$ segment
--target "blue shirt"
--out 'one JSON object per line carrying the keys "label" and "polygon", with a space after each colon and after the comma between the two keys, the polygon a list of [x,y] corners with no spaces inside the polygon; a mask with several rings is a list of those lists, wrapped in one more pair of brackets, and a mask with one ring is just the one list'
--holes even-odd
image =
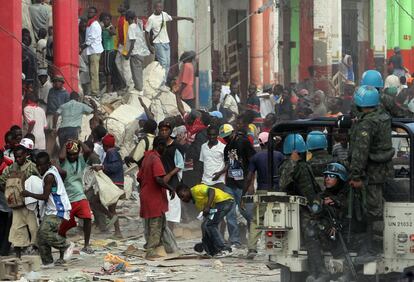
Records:
{"label": "blue shirt", "polygon": [[[268,167],[268,152],[266,149],[265,151],[261,151],[257,153],[250,159],[249,166],[249,172],[257,172],[257,190],[272,190],[269,184]],[[278,192],[279,186],[278,169],[280,165],[284,158],[283,154],[277,151],[274,151],[273,154],[274,163],[273,168],[274,166],[273,181],[273,185]]]}
{"label": "blue shirt", "polygon": [[60,128],[73,127],[81,127],[82,123],[82,119],[84,114],[89,114],[93,112],[93,109],[87,105],[83,103],[79,102],[75,100],[70,100],[70,101],[60,106],[56,112],[61,115],[62,121]]}
{"label": "blue shirt", "polygon": [[47,115],[56,113],[60,106],[64,104],[65,103],[69,102],[70,99],[69,94],[65,89],[61,89],[57,90],[53,88],[52,87],[49,91],[47,102]]}
{"label": "blue shirt", "polygon": [[105,160],[104,158],[103,165],[103,170],[106,175],[117,185],[123,185],[124,183],[124,179],[123,162],[121,157],[119,153],[116,148],[110,148],[106,153]]}

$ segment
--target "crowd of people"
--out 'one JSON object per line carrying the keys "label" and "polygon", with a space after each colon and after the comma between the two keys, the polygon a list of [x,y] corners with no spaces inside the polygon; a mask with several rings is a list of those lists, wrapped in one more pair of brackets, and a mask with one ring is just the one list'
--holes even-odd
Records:
{"label": "crowd of people", "polygon": [[[117,201],[103,202],[98,182],[109,181],[114,192],[119,193],[118,200],[123,198],[124,172],[130,166],[138,167],[137,180],[139,192],[140,217],[144,220],[147,260],[160,257],[159,247],[164,247],[167,253],[175,252],[179,247],[174,236],[174,227],[184,219],[201,218],[202,239],[194,249],[213,257],[224,257],[241,248],[247,239],[247,259],[253,259],[257,253],[257,246],[261,233],[256,227],[256,216],[264,217],[264,209],[244,200],[246,195],[261,194],[271,191],[282,191],[306,197],[311,208],[303,211],[302,229],[309,258],[310,276],[323,282],[329,277],[321,254],[323,240],[327,234],[319,229],[325,215],[319,212],[322,206],[329,206],[338,218],[344,219],[348,192],[365,187],[367,198],[359,218],[367,227],[361,231],[363,244],[359,258],[360,263],[374,260],[380,251],[372,243],[374,224],[382,219],[382,187],[392,171],[392,158],[402,145],[391,142],[391,117],[414,117],[414,88],[405,75],[399,76],[401,69],[391,70],[384,82],[380,73],[374,70],[365,71],[359,87],[354,84],[354,73],[347,69],[348,78],[341,95],[335,96],[316,89],[312,80],[294,86],[266,85],[261,89],[251,83],[245,100],[238,83],[231,80],[227,71],[212,86],[211,109],[196,109],[193,89],[195,52],[182,53],[180,75],[171,85],[180,115],[156,122],[150,108],[140,101],[145,113],[138,117],[140,126],[136,134],[136,145],[127,156],[121,156],[116,145],[116,137],[106,129],[93,100],[84,103],[80,94],[65,90],[65,79],[57,74],[50,80],[50,51],[52,32],[48,21],[36,19],[42,26],[36,25],[37,50],[35,58],[29,49],[23,49],[24,95],[24,126],[13,125],[4,137],[5,146],[0,152],[0,216],[4,223],[0,231],[1,255],[8,255],[12,244],[18,257],[25,253],[39,253],[44,266],[64,264],[75,247],[66,239],[67,233],[81,219],[84,237],[83,253],[90,254],[94,252],[90,245],[92,223],[104,232],[113,227],[116,239],[123,237],[116,209]],[[106,91],[143,91],[143,70],[145,58],[155,51],[155,58],[166,71],[163,79],[167,81],[170,64],[169,40],[166,25],[167,21],[193,19],[171,16],[164,12],[161,2],[157,2],[153,13],[144,24],[124,3],[118,9],[120,15],[115,28],[112,24],[112,16],[104,11],[99,17],[96,7],[88,8],[88,19],[80,19],[80,58],[86,67],[79,70],[83,94],[98,98],[101,94],[100,71],[105,75]],[[269,170],[267,146],[272,128],[278,122],[319,117],[337,118],[339,124],[349,124],[351,129],[336,129],[332,150],[328,151],[327,133],[320,129],[307,133],[305,138],[297,133],[274,137],[274,171]],[[90,123],[91,135],[85,140],[79,140],[82,115],[95,114]],[[31,33],[23,29],[23,44],[31,46]],[[243,217],[248,229],[247,236],[242,231],[238,213]],[[352,69],[352,58],[344,56],[344,65]],[[53,260],[51,247],[59,249],[59,259]],[[323,178],[322,188],[316,180],[317,176]],[[339,246],[334,242],[329,241],[332,250]],[[224,236],[223,221],[227,228],[228,237]],[[198,213],[191,212],[192,202]],[[185,103],[190,106],[191,111],[185,111]],[[332,237],[337,230],[327,232]],[[38,1],[37,5],[47,5]]]}

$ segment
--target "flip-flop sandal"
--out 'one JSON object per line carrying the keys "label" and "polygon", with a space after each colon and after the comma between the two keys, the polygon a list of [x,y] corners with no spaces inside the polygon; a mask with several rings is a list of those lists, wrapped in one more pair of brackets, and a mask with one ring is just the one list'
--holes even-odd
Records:
{"label": "flip-flop sandal", "polygon": [[89,247],[85,247],[80,250],[80,252],[82,252],[89,255],[94,254],[95,252],[92,248],[88,246]]}
{"label": "flip-flop sandal", "polygon": [[62,266],[66,264],[66,261],[62,259],[58,259],[54,262],[54,266]]}
{"label": "flip-flop sandal", "polygon": [[106,225],[108,229],[110,227],[113,225],[114,225],[115,222],[119,219],[117,215],[114,215],[108,222]]}

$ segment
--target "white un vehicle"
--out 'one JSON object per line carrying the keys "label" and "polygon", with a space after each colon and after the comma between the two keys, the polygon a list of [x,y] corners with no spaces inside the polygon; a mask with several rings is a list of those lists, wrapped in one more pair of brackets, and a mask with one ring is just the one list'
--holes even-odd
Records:
{"label": "white un vehicle", "polygon": [[[414,151],[414,120],[393,119],[393,144],[397,151],[393,160],[395,173],[395,177],[387,187],[384,193],[385,202],[384,207],[384,225],[383,246],[384,252],[378,261],[355,267],[357,275],[356,281],[413,281],[414,273],[414,189],[413,176],[414,159],[412,155]],[[258,219],[258,227],[265,232],[265,249],[270,261],[278,264],[281,270],[281,282],[300,282],[305,281],[307,274],[307,252],[302,246],[300,223],[300,205],[306,205],[306,201],[303,197],[291,196],[281,192],[270,192],[266,195],[255,196],[254,201],[261,205],[266,205],[264,220]],[[333,134],[337,129],[335,119],[327,118],[302,121],[294,121],[276,125],[271,132],[271,136],[284,136],[289,133],[300,133],[304,135],[313,130],[321,130],[327,132],[329,148],[332,148]],[[325,255],[325,260],[328,271],[333,274],[342,272],[345,261],[338,259],[334,259],[328,251]],[[349,251],[349,257],[351,261],[357,254],[357,250],[347,247]],[[274,150],[274,138],[269,138],[269,153]],[[269,154],[269,167],[273,170],[272,154]]]}

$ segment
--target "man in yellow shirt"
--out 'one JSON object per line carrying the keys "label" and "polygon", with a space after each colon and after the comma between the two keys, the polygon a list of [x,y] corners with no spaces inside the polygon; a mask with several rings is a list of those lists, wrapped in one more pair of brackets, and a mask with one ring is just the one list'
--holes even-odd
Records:
{"label": "man in yellow shirt", "polygon": [[203,213],[204,219],[201,227],[203,236],[201,246],[202,244],[202,248],[196,250],[201,251],[205,250],[208,255],[218,257],[222,257],[229,256],[232,251],[230,247],[225,247],[224,240],[219,230],[219,224],[233,207],[235,203],[233,197],[220,189],[208,186],[204,184],[200,184],[190,188],[181,183],[176,189],[176,193],[181,200],[187,203],[193,201],[198,210]]}

